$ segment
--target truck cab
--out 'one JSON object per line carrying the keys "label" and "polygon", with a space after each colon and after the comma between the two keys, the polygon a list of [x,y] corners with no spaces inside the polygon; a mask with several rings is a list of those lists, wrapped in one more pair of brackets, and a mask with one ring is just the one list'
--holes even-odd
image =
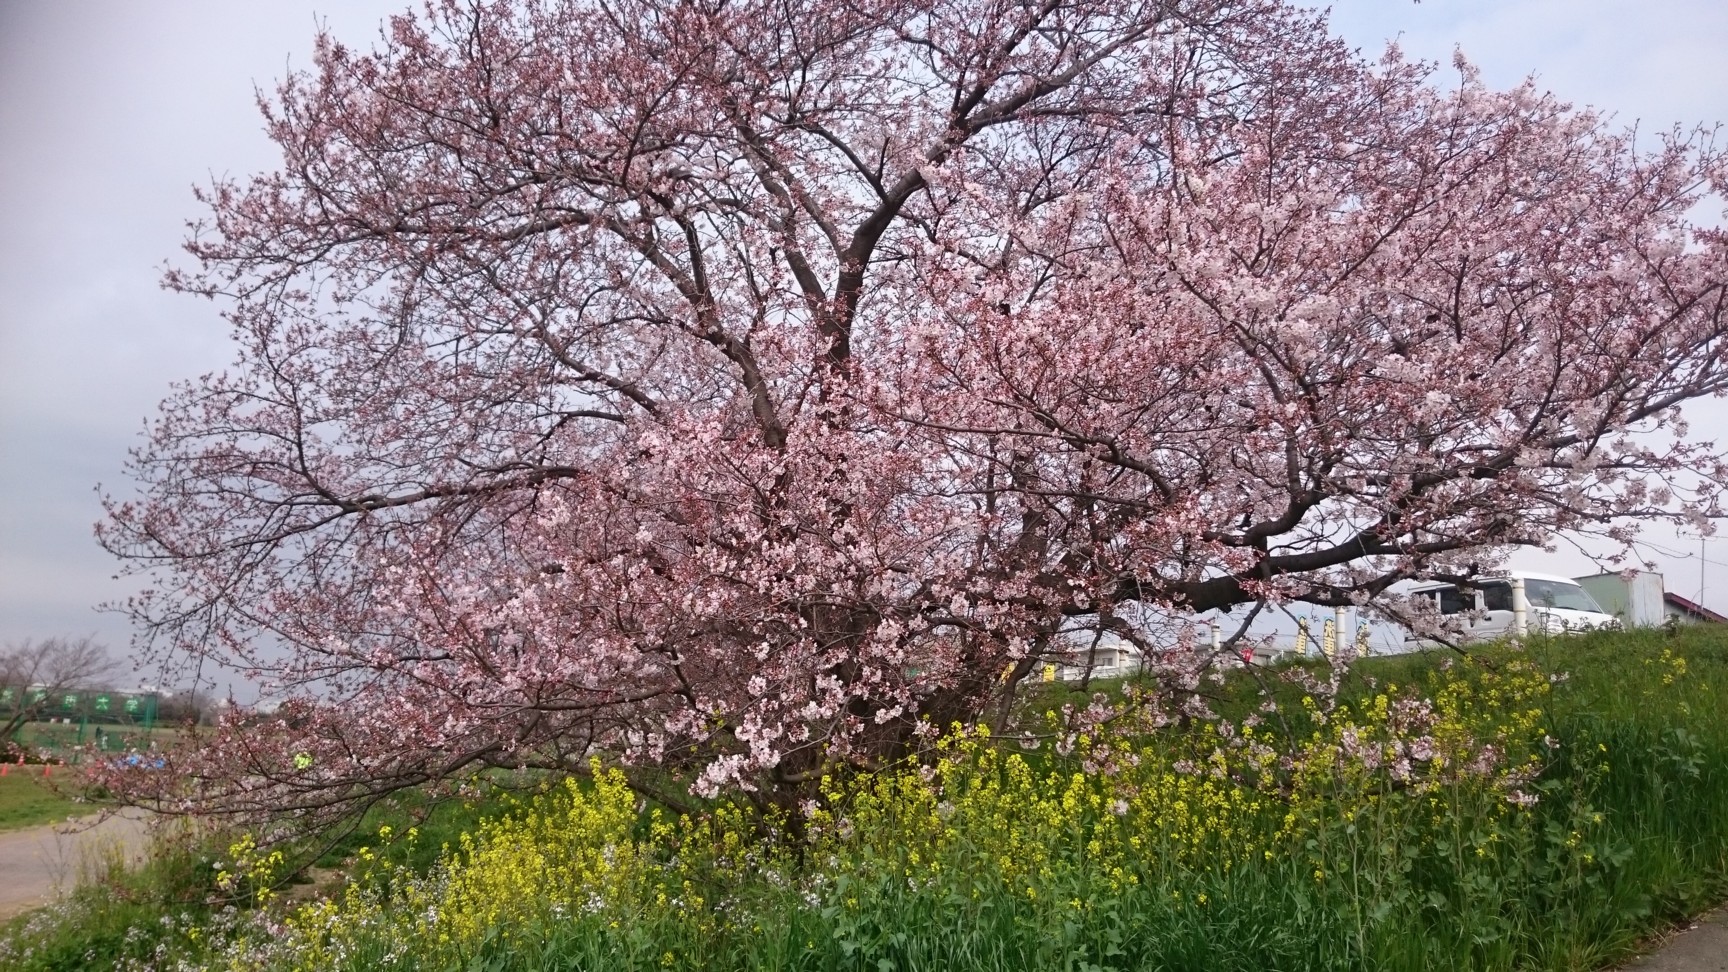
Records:
{"label": "truck cab", "polygon": [[[1605,612],[1582,586],[1571,578],[1525,571],[1510,571],[1482,577],[1466,585],[1442,582],[1426,583],[1407,592],[1410,597],[1430,599],[1439,616],[1460,619],[1463,626],[1460,637],[1465,642],[1479,642],[1518,634],[1522,618],[1522,632],[1564,633],[1619,626],[1618,620]],[[1439,643],[1413,635],[1405,640],[1408,647],[1429,647]]]}

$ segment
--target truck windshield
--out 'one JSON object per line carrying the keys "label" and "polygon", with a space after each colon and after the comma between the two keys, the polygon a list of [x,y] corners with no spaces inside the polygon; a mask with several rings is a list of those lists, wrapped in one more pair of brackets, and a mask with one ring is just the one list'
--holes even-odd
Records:
{"label": "truck windshield", "polygon": [[1550,580],[1526,579],[1525,584],[1527,599],[1532,607],[1602,613],[1602,609],[1580,585]]}

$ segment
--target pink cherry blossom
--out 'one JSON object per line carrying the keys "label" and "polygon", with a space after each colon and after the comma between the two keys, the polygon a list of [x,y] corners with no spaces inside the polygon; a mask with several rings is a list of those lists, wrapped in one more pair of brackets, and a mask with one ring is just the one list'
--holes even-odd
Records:
{"label": "pink cherry blossom", "polygon": [[1172,693],[1192,693],[1214,659],[1171,619],[1247,603],[1374,604],[1399,579],[1465,573],[1563,529],[1624,536],[1629,518],[1716,516],[1723,454],[1683,432],[1678,407],[1724,391],[1728,239],[1687,219],[1728,192],[1724,153],[1703,134],[1634,138],[1527,85],[1504,94],[1391,53],[1366,62],[1330,35],[1320,15],[1281,2],[920,0],[558,3],[433,0],[364,51],[321,36],[315,63],[262,99],[267,129],[283,154],[275,172],[213,184],[171,287],[214,300],[233,330],[234,366],[177,387],[131,460],[138,494],[111,498],[100,539],[152,583],[131,605],[146,658],[224,663],[292,701],[271,718],[233,718],[165,773],[114,771],[134,797],[318,821],[388,791],[498,765],[582,769],[591,755],[661,767],[697,793],[737,787],[791,807],[834,765],[877,765],[928,744],[930,727],[1002,718],[1006,698],[1085,625],[1136,642]]}

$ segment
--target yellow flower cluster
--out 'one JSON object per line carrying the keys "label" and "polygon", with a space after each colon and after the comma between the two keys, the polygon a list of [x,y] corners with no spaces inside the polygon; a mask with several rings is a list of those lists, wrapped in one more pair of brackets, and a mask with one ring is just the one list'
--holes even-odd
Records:
{"label": "yellow flower cluster", "polygon": [[[371,967],[391,967],[392,943],[414,942],[411,966],[462,964],[484,948],[571,922],[606,931],[655,924],[662,965],[700,964],[693,950],[716,933],[760,931],[763,914],[790,907],[828,916],[867,913],[890,896],[916,895],[939,886],[948,901],[1011,900],[1048,915],[1085,913],[1109,898],[1152,889],[1194,908],[1209,906],[1211,881],[1249,863],[1286,862],[1317,882],[1330,880],[1331,865],[1311,848],[1323,830],[1379,807],[1401,789],[1419,796],[1460,785],[1485,794],[1527,778],[1540,754],[1547,678],[1517,659],[1493,670],[1442,675],[1420,695],[1391,686],[1351,707],[1323,711],[1309,698],[1295,718],[1311,728],[1293,739],[1265,727],[1206,724],[1185,731],[1079,735],[1071,757],[1021,752],[981,728],[953,727],[927,764],[826,778],[795,821],[722,804],[697,817],[645,811],[620,771],[593,764],[589,781],[567,780],[461,838],[429,876],[395,873],[385,882],[353,882],[339,901],[308,904],[284,919],[282,937],[248,968],[332,968],[372,948]],[[243,841],[233,855],[256,886],[266,886],[272,861]],[[799,842],[764,841],[764,832],[802,830]],[[1110,772],[1082,772],[1107,762]]]}
{"label": "yellow flower cluster", "polygon": [[232,894],[244,887],[256,904],[267,904],[275,897],[274,884],[284,863],[284,856],[280,850],[262,851],[251,834],[244,834],[228,848],[228,854],[234,860],[231,868],[219,861],[216,866],[222,872],[217,880],[218,886]]}
{"label": "yellow flower cluster", "polygon": [[1688,663],[1686,658],[1675,653],[1672,648],[1665,647],[1658,657],[1644,659],[1644,665],[1657,671],[1660,675],[1662,686],[1672,686],[1678,680],[1686,675],[1688,670]]}
{"label": "yellow flower cluster", "polygon": [[[1152,741],[1116,753],[1123,767],[1113,774],[1086,773],[1061,765],[1039,768],[1037,759],[1001,748],[985,729],[956,729],[939,744],[940,759],[928,770],[884,773],[843,784],[831,778],[824,781],[825,806],[810,817],[817,846],[842,874],[891,874],[914,883],[939,880],[976,898],[1003,888],[1030,900],[1063,898],[1059,889],[1078,883],[1123,891],[1157,870],[1228,867],[1268,850],[1272,832],[1263,824],[1268,801],[1219,759],[1204,767],[1177,769],[1179,761]],[[1082,736],[1077,745],[1083,757],[1093,743]]]}

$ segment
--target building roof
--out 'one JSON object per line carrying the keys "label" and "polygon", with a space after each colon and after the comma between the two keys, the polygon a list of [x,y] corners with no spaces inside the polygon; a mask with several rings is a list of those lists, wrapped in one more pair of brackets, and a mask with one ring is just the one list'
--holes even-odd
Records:
{"label": "building roof", "polygon": [[1705,621],[1720,623],[1728,622],[1728,618],[1680,595],[1669,592],[1664,592],[1664,603],[1683,613]]}

